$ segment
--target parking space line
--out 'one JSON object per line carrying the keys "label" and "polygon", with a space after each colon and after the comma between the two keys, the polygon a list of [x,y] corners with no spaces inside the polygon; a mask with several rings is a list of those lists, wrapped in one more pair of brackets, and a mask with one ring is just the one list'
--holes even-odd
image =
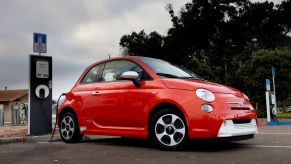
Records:
{"label": "parking space line", "polygon": [[36,143],[41,144],[63,144],[65,143],[57,142],[51,142],[53,143],[49,142],[40,142],[42,141]]}
{"label": "parking space line", "polygon": [[276,146],[268,145],[254,145],[250,147],[264,148],[291,148],[291,146],[278,146],[274,145]]}
{"label": "parking space line", "polygon": [[267,135],[269,134],[274,135],[291,135],[291,133],[263,133],[259,132],[258,134]]}

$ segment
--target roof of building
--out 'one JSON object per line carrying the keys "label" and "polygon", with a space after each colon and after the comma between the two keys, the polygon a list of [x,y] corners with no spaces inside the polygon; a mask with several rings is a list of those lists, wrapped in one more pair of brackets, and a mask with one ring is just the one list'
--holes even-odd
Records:
{"label": "roof of building", "polygon": [[0,102],[9,102],[14,101],[24,96],[28,95],[28,89],[19,89],[15,90],[0,90]]}

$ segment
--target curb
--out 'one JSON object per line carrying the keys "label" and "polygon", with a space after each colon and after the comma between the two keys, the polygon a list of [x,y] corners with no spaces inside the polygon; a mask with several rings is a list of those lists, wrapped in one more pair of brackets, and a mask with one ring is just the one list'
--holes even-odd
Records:
{"label": "curb", "polygon": [[[26,143],[41,142],[49,142],[50,138],[51,138],[51,134],[46,134],[48,135],[38,136],[28,136],[26,141],[28,142]],[[58,136],[54,136],[54,141],[57,137]]]}
{"label": "curb", "polygon": [[267,122],[267,125],[270,126],[274,126],[287,125],[291,125],[291,121],[287,121],[283,122],[285,121],[281,122],[274,122],[270,121],[272,122]]}
{"label": "curb", "polygon": [[0,145],[3,144],[18,143],[24,143],[28,140],[27,139],[26,137],[10,137],[8,138],[0,138]]}
{"label": "curb", "polygon": [[[12,137],[0,138],[0,145],[4,144],[19,143],[26,143],[43,142],[49,142],[50,138],[51,138],[51,134],[47,134],[49,135],[37,136],[33,136],[17,137]],[[58,135],[57,135],[55,135],[53,139],[53,142],[61,139],[60,138]]]}

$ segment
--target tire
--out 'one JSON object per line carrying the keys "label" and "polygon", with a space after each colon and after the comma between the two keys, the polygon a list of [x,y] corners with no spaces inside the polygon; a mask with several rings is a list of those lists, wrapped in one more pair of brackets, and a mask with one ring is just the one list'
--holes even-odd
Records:
{"label": "tire", "polygon": [[156,113],[150,121],[149,134],[150,139],[160,148],[164,150],[174,150],[178,148],[180,148],[187,142],[188,138],[188,130],[186,122],[184,116],[179,112],[175,110],[171,109],[165,109]]}
{"label": "tire", "polygon": [[83,136],[80,132],[78,121],[76,115],[71,112],[67,112],[62,115],[59,128],[60,130],[60,135],[63,141],[67,143],[75,143],[80,142]]}

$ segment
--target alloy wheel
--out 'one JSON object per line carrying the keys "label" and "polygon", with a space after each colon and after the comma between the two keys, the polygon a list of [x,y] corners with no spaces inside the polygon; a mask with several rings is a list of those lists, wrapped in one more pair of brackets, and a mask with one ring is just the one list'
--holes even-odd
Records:
{"label": "alloy wheel", "polygon": [[62,135],[64,139],[68,140],[72,138],[74,134],[75,124],[73,118],[70,116],[66,116],[62,119],[61,126],[61,135]]}
{"label": "alloy wheel", "polygon": [[174,114],[164,114],[166,115],[162,115],[157,121],[155,125],[155,135],[159,142],[166,146],[170,146],[171,147],[176,146],[182,141],[185,136],[186,130],[185,125],[182,119],[178,116]]}

